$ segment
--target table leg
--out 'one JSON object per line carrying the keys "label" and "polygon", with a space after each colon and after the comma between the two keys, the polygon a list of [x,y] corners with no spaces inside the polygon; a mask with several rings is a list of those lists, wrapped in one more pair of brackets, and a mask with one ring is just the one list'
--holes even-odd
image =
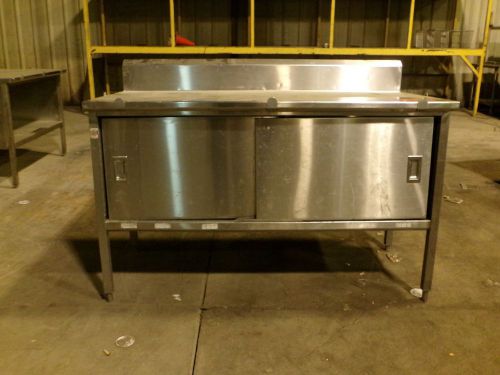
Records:
{"label": "table leg", "polygon": [[58,115],[59,121],[61,121],[60,133],[61,151],[61,156],[64,156],[66,154],[67,150],[66,134],[65,130],[64,111],[63,97],[62,88],[61,77],[59,74],[57,87],[58,107]]}
{"label": "table leg", "polygon": [[102,275],[103,297],[111,302],[113,295],[113,281],[111,253],[110,248],[109,233],[106,227],[107,209],[106,205],[105,184],[103,157],[103,152],[101,147],[100,130],[97,118],[94,116],[90,116],[90,140],[93,169],[94,183],[94,187],[96,210],[96,218],[98,231],[100,259],[101,263]]}
{"label": "table leg", "polygon": [[[17,156],[15,143],[11,140],[9,143],[9,151],[8,149],[9,155],[9,162],[11,175],[12,187],[17,188],[19,184],[19,177],[17,161]],[[12,133],[12,127],[10,130],[11,130]]]}
{"label": "table leg", "polygon": [[3,125],[3,132],[8,150],[9,163],[11,176],[12,185],[15,189],[19,183],[16,147],[13,126],[13,122],[11,108],[9,88],[7,84],[2,84],[0,87],[2,121]]}
{"label": "table leg", "polygon": [[498,78],[498,72],[499,68],[495,66],[494,71],[492,86],[491,97],[490,96],[491,101],[491,105],[489,110],[489,114],[492,115],[494,114],[495,100],[495,96],[496,86]]}
{"label": "table leg", "polygon": [[393,241],[393,231],[389,230],[386,230],[384,233],[384,247],[383,245],[384,250],[388,251],[391,249]]}
{"label": "table leg", "polygon": [[422,300],[426,301],[431,288],[434,269],[439,222],[439,218],[442,199],[442,195],[444,180],[444,173],[449,124],[449,115],[444,115],[440,122],[435,122],[435,129],[439,131],[434,137],[432,168],[433,172],[431,178],[431,183],[432,189],[429,194],[430,206],[429,216],[431,221],[430,227],[427,231],[421,278]]}
{"label": "table leg", "polygon": [[113,276],[111,254],[110,247],[109,234],[105,228],[101,228],[99,231],[99,247],[101,266],[103,289],[103,296],[107,301],[112,302],[114,287],[113,282]]}

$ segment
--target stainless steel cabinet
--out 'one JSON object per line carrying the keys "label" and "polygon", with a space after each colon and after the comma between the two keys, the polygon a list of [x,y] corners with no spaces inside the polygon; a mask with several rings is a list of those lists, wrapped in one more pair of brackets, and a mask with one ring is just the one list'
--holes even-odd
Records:
{"label": "stainless steel cabinet", "polygon": [[392,230],[426,230],[426,236],[421,283],[422,299],[426,299],[431,286],[436,247],[448,132],[448,111],[459,107],[459,102],[400,92],[402,65],[400,61],[306,60],[198,60],[154,60],[127,62],[123,67],[125,90],[84,103],[84,107],[89,113],[100,253],[103,275],[103,294],[110,301],[113,291],[112,267],[109,234],[115,231],[129,231],[133,239],[139,231],[275,231],[386,230],[384,248],[389,248]]}
{"label": "stainless steel cabinet", "polygon": [[254,119],[243,117],[145,117],[139,118],[102,118],[102,127],[108,213],[110,219],[126,220],[183,219],[213,219],[255,217],[255,138]]}
{"label": "stainless steel cabinet", "polygon": [[257,218],[264,220],[360,220],[385,219],[419,219],[426,218],[433,131],[433,118],[394,118],[270,118],[257,120],[256,134],[257,180],[256,184]]}
{"label": "stainless steel cabinet", "polygon": [[433,118],[264,118],[230,117],[152,117],[148,118],[107,118],[102,120],[106,182],[109,218],[122,220],[255,218],[265,220],[336,220],[421,219],[426,217],[432,144]]}

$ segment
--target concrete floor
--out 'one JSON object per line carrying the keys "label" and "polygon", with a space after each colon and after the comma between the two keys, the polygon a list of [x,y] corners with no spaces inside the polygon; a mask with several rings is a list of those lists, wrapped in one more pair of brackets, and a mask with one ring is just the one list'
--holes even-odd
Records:
{"label": "concrete floor", "polygon": [[[144,235],[136,249],[122,235],[113,240],[116,294],[112,304],[100,299],[99,263],[94,221],[93,192],[86,118],[75,110],[67,110],[69,152],[65,158],[57,156],[57,134],[29,144],[30,151],[21,151],[20,188],[8,189],[5,152],[1,160],[0,247],[0,374],[13,374],[327,374],[500,374],[500,186],[493,181],[500,181],[500,122],[483,116],[475,120],[464,113],[453,114],[446,179],[446,194],[463,199],[463,204],[443,203],[434,286],[427,305],[412,297],[407,290],[418,285],[422,256],[423,232],[396,232],[393,252],[402,259],[393,264],[378,247],[380,233],[265,233]],[[113,343],[119,335],[133,335],[137,341],[131,348],[118,348]]]}

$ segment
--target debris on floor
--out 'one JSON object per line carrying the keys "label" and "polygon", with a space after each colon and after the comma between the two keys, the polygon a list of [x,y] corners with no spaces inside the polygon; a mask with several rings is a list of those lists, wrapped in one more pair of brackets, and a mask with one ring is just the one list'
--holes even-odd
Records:
{"label": "debris on floor", "polygon": [[410,295],[411,293],[414,297],[421,298],[422,298],[423,294],[423,290],[420,288],[414,288],[410,290]]}
{"label": "debris on floor", "polygon": [[106,356],[110,356],[111,354],[111,352],[105,349],[104,348],[103,352]]}
{"label": "debris on floor", "polygon": [[444,195],[443,197],[445,201],[447,201],[451,203],[457,204],[461,204],[463,203],[463,199],[449,196],[450,195]]}
{"label": "debris on floor", "polygon": [[343,311],[351,311],[351,309],[349,305],[348,304],[344,304],[343,307]]}
{"label": "debris on floor", "polygon": [[500,287],[500,282],[489,279],[487,279],[484,281],[484,285],[488,287]]}
{"label": "debris on floor", "polygon": [[28,200],[21,200],[17,202],[19,205],[26,205],[30,204],[30,201]]}
{"label": "debris on floor", "polygon": [[449,354],[450,357],[454,357],[455,355],[455,353],[451,352]]}
{"label": "debris on floor", "polygon": [[115,341],[115,345],[118,346],[116,347],[127,348],[131,346],[135,343],[135,338],[132,336],[131,336],[126,335],[118,337]]}
{"label": "debris on floor", "polygon": [[181,294],[172,294],[172,296],[175,301],[180,301],[178,302],[182,301],[182,299],[180,295]]}
{"label": "debris on floor", "polygon": [[462,190],[471,190],[478,189],[479,187],[478,185],[474,185],[462,183],[459,184]]}
{"label": "debris on floor", "polygon": [[360,278],[362,279],[358,279],[356,283],[358,286],[363,287],[367,285],[367,280],[365,279]]}
{"label": "debris on floor", "polygon": [[397,254],[391,253],[386,253],[386,257],[393,263],[400,263],[401,259]]}

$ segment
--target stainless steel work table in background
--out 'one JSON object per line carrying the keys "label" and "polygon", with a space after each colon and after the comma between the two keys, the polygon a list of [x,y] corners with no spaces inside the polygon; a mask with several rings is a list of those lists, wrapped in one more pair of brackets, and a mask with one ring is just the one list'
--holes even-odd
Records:
{"label": "stainless steel work table in background", "polygon": [[0,69],[0,148],[7,149],[13,188],[17,187],[19,183],[17,157],[16,149],[54,130],[60,130],[61,150],[61,155],[65,155],[66,147],[65,128],[63,114],[63,102],[61,88],[61,75],[65,70],[49,69]]}
{"label": "stainless steel work table in background", "polygon": [[459,107],[457,101],[400,93],[402,66],[400,61],[317,60],[154,60],[124,61],[124,91],[83,103],[90,116],[90,131],[100,252],[103,275],[103,294],[108,300],[112,298],[113,286],[109,233],[115,231],[128,231],[134,238],[138,231],[217,231],[296,230],[323,231],[343,229],[352,230],[385,230],[387,246],[393,230],[425,230],[427,234],[420,287],[423,300],[427,298],[431,285],[437,236],[448,131],[447,111]]}

